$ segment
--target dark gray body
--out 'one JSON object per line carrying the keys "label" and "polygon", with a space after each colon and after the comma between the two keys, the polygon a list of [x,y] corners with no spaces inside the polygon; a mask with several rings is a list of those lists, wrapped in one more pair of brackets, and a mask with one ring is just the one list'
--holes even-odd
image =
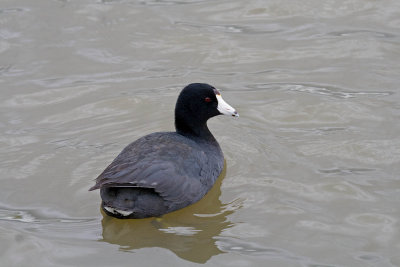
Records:
{"label": "dark gray body", "polygon": [[103,172],[97,177],[95,186],[89,190],[101,189],[102,206],[111,207],[120,210],[133,212],[128,216],[113,214],[111,216],[125,218],[141,218],[161,215],[184,207],[194,203],[201,199],[211,188],[224,167],[224,160],[222,152],[217,142],[212,135],[207,139],[184,135],[174,132],[159,132],[144,136],[127,146]]}

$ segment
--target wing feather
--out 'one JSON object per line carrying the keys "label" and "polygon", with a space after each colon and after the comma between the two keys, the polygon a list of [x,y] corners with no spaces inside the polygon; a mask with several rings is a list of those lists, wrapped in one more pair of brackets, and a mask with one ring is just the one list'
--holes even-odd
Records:
{"label": "wing feather", "polygon": [[173,138],[169,135],[167,139],[163,139],[165,135],[152,134],[139,139],[126,147],[117,157],[96,179],[96,185],[89,190],[94,190],[104,186],[109,187],[135,187],[152,188],[164,199],[171,209],[176,209],[197,201],[205,194],[198,194],[202,191],[207,192],[203,189],[204,181],[209,180],[210,172],[204,167],[208,165],[208,159],[206,153],[193,153],[193,146],[197,144],[188,144],[184,142],[179,142],[179,138]]}

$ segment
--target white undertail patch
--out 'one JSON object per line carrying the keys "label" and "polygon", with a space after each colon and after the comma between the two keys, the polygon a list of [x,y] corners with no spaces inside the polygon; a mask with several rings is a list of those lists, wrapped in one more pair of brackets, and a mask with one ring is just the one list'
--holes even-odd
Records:
{"label": "white undertail patch", "polygon": [[112,207],[104,206],[104,209],[113,214],[125,216],[129,216],[130,215],[134,212],[130,211],[128,211],[116,209]]}

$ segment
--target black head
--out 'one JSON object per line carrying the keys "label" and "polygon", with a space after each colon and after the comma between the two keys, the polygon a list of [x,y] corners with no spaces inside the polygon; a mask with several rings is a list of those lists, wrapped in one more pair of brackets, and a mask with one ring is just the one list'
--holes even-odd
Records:
{"label": "black head", "polygon": [[193,83],[186,86],[181,92],[178,98],[175,109],[175,125],[178,132],[196,135],[211,134],[208,130],[206,123],[209,118],[223,114],[235,116],[238,116],[237,112],[223,100],[218,90],[209,84],[201,83]]}

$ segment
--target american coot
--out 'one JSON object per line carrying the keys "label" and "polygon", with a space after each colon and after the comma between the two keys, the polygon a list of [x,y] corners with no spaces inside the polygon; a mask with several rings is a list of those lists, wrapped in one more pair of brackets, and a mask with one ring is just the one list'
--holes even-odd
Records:
{"label": "american coot", "polygon": [[184,87],[179,96],[175,108],[175,124],[176,132],[156,132],[140,138],[127,146],[97,178],[96,183],[90,190],[100,189],[102,201],[102,207],[106,214],[119,218],[141,218],[157,216],[185,207],[198,201],[210,190],[223,168],[224,162],[223,154],[218,143],[209,130],[206,123],[209,118],[223,114],[238,117],[238,113],[223,100],[219,92],[213,86],[202,83],[194,83]]}

